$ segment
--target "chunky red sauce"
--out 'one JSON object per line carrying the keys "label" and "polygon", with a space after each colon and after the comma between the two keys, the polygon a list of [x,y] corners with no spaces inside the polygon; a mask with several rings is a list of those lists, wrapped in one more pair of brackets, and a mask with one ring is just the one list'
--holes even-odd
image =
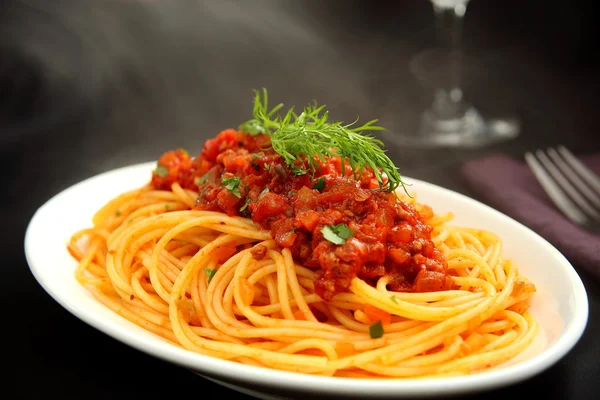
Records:
{"label": "chunky red sauce", "polygon": [[[156,189],[167,190],[177,181],[182,187],[199,191],[195,209],[219,211],[232,216],[246,216],[270,231],[281,248],[289,248],[298,263],[315,269],[317,277],[315,283],[316,293],[326,300],[346,289],[355,275],[373,285],[380,276],[390,276],[389,290],[421,292],[452,289],[452,281],[447,275],[445,258],[431,240],[431,227],[422,222],[431,215],[421,215],[414,207],[400,200],[393,194],[376,190],[379,186],[372,171],[364,171],[360,177],[355,178],[347,164],[345,174],[341,174],[341,162],[339,158],[329,158],[314,175],[307,174],[297,175],[299,169],[290,169],[278,154],[269,148],[269,137],[264,135],[252,136],[236,130],[226,130],[206,142],[199,156],[194,158],[182,150],[170,151],[159,157],[157,170],[153,173],[152,184]],[[334,238],[335,244],[322,231],[335,232],[340,223],[351,230]],[[432,213],[426,209],[423,213]]]}

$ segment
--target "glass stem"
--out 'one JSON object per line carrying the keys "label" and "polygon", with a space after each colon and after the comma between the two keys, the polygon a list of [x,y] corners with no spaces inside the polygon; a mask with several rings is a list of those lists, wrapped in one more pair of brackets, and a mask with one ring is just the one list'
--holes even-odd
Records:
{"label": "glass stem", "polygon": [[433,110],[442,118],[446,118],[450,119],[458,117],[462,110],[461,70],[462,58],[462,50],[461,52],[463,18],[465,14],[468,0],[432,0],[436,21],[436,26],[438,45],[443,55],[443,59],[447,61],[448,75],[448,79],[443,86],[436,90]]}

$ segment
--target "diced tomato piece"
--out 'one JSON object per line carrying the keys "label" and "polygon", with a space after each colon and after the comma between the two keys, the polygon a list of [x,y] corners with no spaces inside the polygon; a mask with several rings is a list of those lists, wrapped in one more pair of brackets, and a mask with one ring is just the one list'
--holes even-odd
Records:
{"label": "diced tomato piece", "polygon": [[216,202],[220,210],[221,210],[231,216],[234,216],[238,214],[238,210],[240,202],[240,198],[237,197],[234,193],[230,191],[223,187],[218,193],[216,198]]}
{"label": "diced tomato piece", "polygon": [[408,252],[402,249],[396,248],[389,248],[387,252],[387,255],[390,260],[397,265],[401,266],[411,262],[412,258],[411,254]]}
{"label": "diced tomato piece", "polygon": [[313,232],[317,225],[319,221],[319,213],[313,210],[310,210],[297,214],[296,218],[299,223],[299,227],[300,227],[309,232]]}
{"label": "diced tomato piece", "polygon": [[270,192],[266,192],[262,197],[257,200],[256,204],[253,208],[252,215],[254,221],[261,222],[268,218],[271,218],[284,215],[288,209],[289,205],[285,198],[281,195]]}
{"label": "diced tomato piece", "polygon": [[224,262],[232,256],[236,251],[236,247],[232,243],[227,245],[220,246],[210,252],[210,256],[213,257],[217,258],[217,262],[219,263],[223,263]]}
{"label": "diced tomato piece", "polygon": [[371,323],[374,323],[380,320],[383,325],[389,325],[391,322],[391,314],[384,310],[382,310],[370,304],[366,304],[364,307],[364,312],[367,317]]}
{"label": "diced tomato piece", "polygon": [[434,271],[430,271],[426,269],[422,269],[417,275],[414,282],[414,290],[417,292],[432,292],[446,290],[451,289],[453,285],[452,279],[447,275],[443,273]]}
{"label": "diced tomato piece", "polygon": [[305,186],[299,189],[292,203],[295,212],[298,213],[304,212],[310,210],[314,210],[317,206],[318,202],[316,192],[310,189]]}
{"label": "diced tomato piece", "polygon": [[401,223],[393,227],[390,232],[389,241],[395,244],[402,244],[411,242],[413,237],[413,233],[414,229],[413,226],[405,222],[401,222]]}
{"label": "diced tomato piece", "polygon": [[158,160],[156,169],[153,171],[151,183],[157,188],[163,190],[170,190],[173,183],[178,182],[183,187],[189,187],[191,183],[192,185],[193,165],[192,159],[186,150],[179,149],[174,151],[169,151],[163,154]]}

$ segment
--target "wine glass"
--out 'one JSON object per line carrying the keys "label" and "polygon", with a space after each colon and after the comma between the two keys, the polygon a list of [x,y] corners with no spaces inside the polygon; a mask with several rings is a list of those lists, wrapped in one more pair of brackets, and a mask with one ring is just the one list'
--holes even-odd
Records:
{"label": "wine glass", "polygon": [[461,71],[463,67],[463,56],[461,45],[463,20],[469,0],[429,0],[433,6],[438,37],[438,46],[422,52],[412,58],[409,63],[410,71],[426,86],[433,90],[433,101],[430,107],[421,114],[418,130],[411,134],[395,134],[395,140],[408,145],[429,146],[464,147],[480,146],[516,137],[520,132],[520,124],[517,118],[485,118],[476,107],[465,100],[461,86]]}

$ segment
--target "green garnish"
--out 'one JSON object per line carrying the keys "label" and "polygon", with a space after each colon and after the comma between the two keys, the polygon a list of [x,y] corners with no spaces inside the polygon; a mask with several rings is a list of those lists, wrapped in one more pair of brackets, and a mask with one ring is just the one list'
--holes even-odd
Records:
{"label": "green garnish", "polygon": [[198,186],[199,186],[205,183],[206,182],[208,173],[200,177],[195,179],[194,183]]}
{"label": "green garnish", "polygon": [[120,210],[116,210],[115,215],[116,217],[120,217],[121,216],[121,212]]}
{"label": "green garnish", "polygon": [[299,176],[307,174],[309,172],[304,169],[295,165],[291,165],[291,170],[294,175]]}
{"label": "green garnish", "polygon": [[269,193],[269,189],[268,187],[264,189],[263,190],[259,195],[258,198],[261,199],[268,191]]}
{"label": "green garnish", "polygon": [[337,245],[343,245],[346,239],[352,236],[352,230],[345,224],[341,223],[336,225],[323,227],[321,231],[325,239]]}
{"label": "green garnish", "polygon": [[[401,186],[407,191],[396,167],[385,153],[382,141],[364,133],[368,131],[381,131],[385,128],[375,125],[377,120],[370,121],[361,126],[355,126],[356,122],[349,124],[328,121],[329,115],[324,106],[320,106],[316,103],[308,106],[298,115],[291,109],[283,116],[276,114],[284,105],[280,104],[269,110],[267,90],[263,89],[262,93],[255,91],[253,110],[253,118],[240,125],[239,129],[252,135],[265,134],[270,136],[272,149],[282,157],[288,167],[294,171],[295,161],[307,161],[309,172],[313,173],[320,168],[319,160],[325,162],[327,157],[341,156],[342,170],[344,172],[345,162],[349,164],[355,176],[359,176],[365,168],[370,167],[373,171],[381,189],[390,192]],[[383,181],[387,176],[387,182]]]}
{"label": "green garnish", "polygon": [[216,273],[217,271],[217,269],[204,268],[204,272],[208,277],[208,282],[209,284]]}
{"label": "green garnish", "polygon": [[167,176],[169,173],[169,169],[162,165],[158,165],[156,169],[154,171],[155,174],[162,178],[163,177]]}
{"label": "green garnish", "polygon": [[170,206],[169,204],[164,204],[164,208],[167,212],[169,210]]}
{"label": "green garnish", "polygon": [[245,202],[244,205],[238,210],[241,212],[245,211],[249,205],[252,201],[252,199],[248,197]]}
{"label": "green garnish", "polygon": [[369,327],[369,329],[370,337],[374,339],[380,338],[383,336],[384,332],[383,326],[381,322],[382,321],[377,321]]}
{"label": "green garnish", "polygon": [[323,177],[319,177],[321,178],[318,178],[314,185],[313,184],[312,189],[315,189],[321,192],[325,187],[325,180]]}
{"label": "green garnish", "polygon": [[252,135],[264,134],[268,134],[279,127],[276,121],[271,121],[271,119],[283,106],[283,104],[279,104],[269,111],[268,110],[268,94],[265,88],[263,91],[263,99],[261,100],[260,92],[255,90],[255,97],[253,107],[253,114],[254,118],[247,121],[240,125],[239,129]]}
{"label": "green garnish", "polygon": [[391,295],[390,298],[390,299],[393,303],[398,304],[395,295]]}
{"label": "green garnish", "polygon": [[233,193],[236,197],[241,198],[241,195],[239,191],[239,186],[241,182],[239,177],[235,176],[234,177],[228,178],[223,178],[222,181],[223,184],[226,189]]}

